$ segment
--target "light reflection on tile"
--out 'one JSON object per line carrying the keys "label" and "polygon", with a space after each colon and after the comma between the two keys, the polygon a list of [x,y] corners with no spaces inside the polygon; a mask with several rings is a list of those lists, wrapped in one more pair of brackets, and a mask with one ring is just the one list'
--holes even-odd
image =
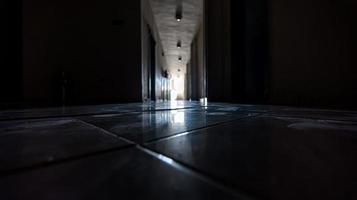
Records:
{"label": "light reflection on tile", "polygon": [[237,199],[231,194],[223,191],[213,185],[206,182],[188,173],[182,171],[146,153],[135,148],[130,148],[83,159],[38,169],[15,175],[3,177],[0,180],[1,199],[35,199],[42,200],[49,199],[53,200],[102,199],[153,199],[164,200],[171,199],[175,200],[188,199]]}
{"label": "light reflection on tile", "polygon": [[165,137],[212,125],[255,115],[252,113],[243,113],[213,112],[207,111],[203,109],[186,109],[182,110],[160,111],[126,115],[121,115],[115,116],[111,115],[106,118],[102,116],[99,118],[95,116],[87,117],[82,117],[79,119],[95,125],[121,136],[139,143],[147,142]]}
{"label": "light reflection on tile", "polygon": [[22,119],[35,118],[58,117],[70,116],[83,115],[108,114],[139,112],[161,110],[180,109],[191,108],[199,106],[199,103],[196,102],[178,101],[174,103],[170,102],[144,103],[116,104],[105,105],[91,106],[84,106],[62,107],[47,108],[35,109],[13,110],[4,111],[0,111],[0,120]]}
{"label": "light reflection on tile", "polygon": [[254,118],[247,118],[227,124],[199,130],[192,133],[151,143],[147,145],[152,150],[199,170],[228,184],[234,185],[238,189],[242,189],[265,199],[350,199],[357,196],[356,190],[351,186],[356,184],[357,170],[357,123],[352,122],[306,119],[296,118],[259,116]]}
{"label": "light reflection on tile", "polygon": [[[220,192],[210,193],[211,189],[206,184],[169,167],[178,161],[220,184],[231,187],[262,199],[357,199],[355,188],[356,183],[357,153],[357,113],[352,111],[342,111],[307,109],[279,106],[245,105],[222,103],[210,103],[203,105],[198,102],[175,102],[139,103],[26,110],[0,112],[0,174],[6,170],[30,167],[39,163],[50,163],[54,165],[26,171],[26,173],[4,179],[0,178],[0,188],[7,188],[15,192],[8,195],[28,195],[32,197],[39,193],[49,195],[58,191],[58,186],[68,191],[76,192],[82,198],[88,197],[88,191],[93,191],[90,195],[117,197],[134,193],[140,199],[149,197],[167,199],[187,197],[207,199],[215,195],[222,197]],[[157,162],[136,150],[149,146],[151,150],[162,154]],[[138,149],[112,134],[140,143]],[[21,120],[6,121],[6,119],[33,118],[51,117],[51,119]],[[63,192],[57,198],[68,199],[67,193]],[[102,150],[109,150],[113,152],[104,157]],[[77,118],[58,118],[64,115],[73,115]],[[70,162],[62,163],[65,158],[76,158]],[[90,158],[81,156],[90,153]],[[61,162],[53,164],[54,160]],[[94,157],[91,153],[97,153]]]}

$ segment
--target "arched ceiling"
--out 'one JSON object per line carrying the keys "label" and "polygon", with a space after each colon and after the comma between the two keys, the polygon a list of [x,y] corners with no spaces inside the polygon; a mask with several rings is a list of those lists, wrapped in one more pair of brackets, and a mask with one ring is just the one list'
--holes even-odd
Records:
{"label": "arched ceiling", "polygon": [[[195,35],[202,20],[203,4],[203,0],[150,0],[151,7],[153,12],[155,22],[157,26],[159,34],[164,51],[165,57],[167,61],[169,71],[173,74],[177,74],[186,73],[186,65],[190,59],[190,49],[191,43]],[[176,11],[180,3],[182,6],[182,19],[179,23],[176,19]],[[178,41],[181,41],[181,49],[177,48]],[[179,59],[180,55],[182,57],[182,61],[180,63]]]}

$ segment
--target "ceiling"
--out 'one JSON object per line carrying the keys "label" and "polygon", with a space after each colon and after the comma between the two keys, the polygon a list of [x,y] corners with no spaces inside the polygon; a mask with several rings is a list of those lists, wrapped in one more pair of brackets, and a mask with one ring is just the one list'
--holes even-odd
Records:
{"label": "ceiling", "polygon": [[[150,0],[150,2],[156,24],[158,28],[159,35],[164,51],[165,57],[167,61],[168,66],[167,67],[171,74],[177,74],[186,73],[186,65],[190,59],[190,49],[191,43],[197,31],[202,20],[203,4],[203,0]],[[180,23],[176,19],[176,13],[177,7],[181,4],[182,6],[182,19]],[[181,41],[181,49],[177,48],[178,41]],[[180,63],[179,59],[180,55],[182,57],[182,61]]]}

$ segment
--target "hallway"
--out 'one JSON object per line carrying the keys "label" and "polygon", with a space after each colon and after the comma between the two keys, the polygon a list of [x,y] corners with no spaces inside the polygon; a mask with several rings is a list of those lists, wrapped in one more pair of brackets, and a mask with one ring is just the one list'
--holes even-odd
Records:
{"label": "hallway", "polygon": [[106,1],[66,0],[6,0],[0,5],[2,30],[0,64],[0,200],[112,200],[123,199],[184,200],[188,199],[291,200],[357,200],[357,14],[357,1],[347,0],[239,0],[110,0]]}
{"label": "hallway", "polygon": [[205,57],[205,29],[204,0],[141,0],[142,16],[141,22],[142,50],[142,64],[143,100],[199,100],[207,97],[207,83]]}
{"label": "hallway", "polygon": [[4,111],[0,112],[0,189],[1,199],[179,199],[353,199],[357,197],[356,187],[357,149],[357,112],[347,111],[307,109],[277,106],[260,106],[220,103],[209,103],[205,105],[198,102],[178,101],[176,102],[115,104],[110,105]]}

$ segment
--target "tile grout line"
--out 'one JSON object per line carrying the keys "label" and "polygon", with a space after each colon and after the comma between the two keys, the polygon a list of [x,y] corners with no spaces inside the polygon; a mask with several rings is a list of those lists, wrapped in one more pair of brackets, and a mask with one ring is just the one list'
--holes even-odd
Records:
{"label": "tile grout line", "polygon": [[[156,139],[150,140],[146,142],[142,141],[143,145],[148,145],[157,142],[165,141],[177,137],[186,135],[197,132],[197,131],[222,125],[227,124],[249,118],[253,118],[258,117],[264,115],[260,113],[255,113],[255,115],[253,116],[247,116],[230,120],[217,123],[198,128],[191,130],[164,137],[163,137]],[[85,124],[94,128],[98,129],[102,131],[108,135],[118,138],[125,141],[129,143],[136,144],[140,144],[140,142],[136,142],[125,138],[114,133],[113,133],[110,131],[95,125],[76,118],[76,119]]]}
{"label": "tile grout line", "polygon": [[253,116],[247,116],[230,120],[217,123],[212,124],[202,127],[198,128],[188,131],[183,132],[168,136],[162,137],[157,139],[153,139],[143,143],[146,145],[147,145],[158,142],[164,141],[178,137],[186,135],[195,133],[198,134],[195,132],[209,128],[211,128],[222,125],[229,124],[233,122],[239,121],[245,119],[258,117],[264,115],[262,114],[255,113],[257,114]]}
{"label": "tile grout line", "polygon": [[200,170],[193,168],[190,166],[167,156],[152,150],[140,145],[135,146],[140,150],[154,157],[159,160],[176,169],[190,175],[195,177],[223,191],[231,194],[240,199],[244,199],[255,200],[261,199],[262,198],[257,198],[250,195],[247,192],[241,191],[226,184],[222,183],[222,181],[217,180],[209,175],[200,171]]}
{"label": "tile grout line", "polygon": [[[0,172],[0,178],[6,176],[41,168],[73,161],[85,158],[103,154],[130,148],[135,147],[148,154],[164,162],[177,169],[194,176],[222,190],[230,193],[237,197],[247,199],[249,196],[249,199],[255,199],[245,193],[232,188],[223,183],[222,183],[196,169],[174,160],[169,157],[163,155],[158,153],[127,139],[117,135],[100,127],[94,125],[84,121],[80,119],[75,118],[76,120],[93,128],[101,130],[104,133],[110,136],[123,140],[129,144],[127,146],[98,151],[77,156],[70,157],[47,163],[42,163],[36,164],[32,166],[21,168],[11,170],[3,172]],[[193,132],[203,129],[210,128],[216,126],[229,123],[247,118],[253,118],[259,116],[263,114],[257,114],[253,116],[248,116],[223,122],[197,129],[190,131]],[[181,134],[177,134],[166,138],[161,139],[157,141],[159,141],[180,136]],[[5,173],[2,177],[1,175],[4,173]],[[155,142],[154,140],[150,142]]]}
{"label": "tile grout line", "polygon": [[[0,179],[5,176],[9,176],[15,174],[41,168],[73,161],[102,154],[135,147],[163,161],[172,160],[175,164],[171,163],[170,165],[175,168],[177,168],[185,171],[185,172],[195,176],[225,191],[233,194],[237,197],[242,197],[243,195],[246,199],[248,196],[242,194],[236,190],[221,184],[220,182],[215,180],[204,174],[196,170],[186,166],[166,156],[157,153],[142,146],[141,145],[127,139],[119,136],[104,129],[89,123],[77,118],[73,118],[76,120],[93,128],[101,130],[104,133],[108,135],[122,140],[128,143],[128,145],[123,147],[112,148],[80,155],[57,160],[52,162],[47,162],[39,163],[34,165],[21,168],[14,169],[6,171],[0,172]],[[237,119],[227,121],[210,126],[207,126],[202,129],[220,125],[239,120],[246,118],[256,117],[262,114],[258,114],[254,116],[249,116]],[[200,130],[196,129],[192,131]]]}
{"label": "tile grout line", "polygon": [[[140,144],[122,137],[102,128],[89,123],[83,121],[84,123],[101,130],[105,133],[109,135],[123,140],[135,145],[135,147],[144,152],[154,157],[177,169],[194,176],[216,187],[237,197],[245,199],[250,199],[255,200],[257,199],[250,196],[246,194],[246,192],[239,191],[225,184],[221,183],[221,181],[216,180],[208,175],[206,175],[198,170],[180,162],[173,159],[167,156],[154,151],[146,147],[147,143],[145,144]],[[230,123],[234,121],[238,121],[242,119],[258,117],[263,114],[257,114],[253,116],[249,116],[220,123],[219,124],[223,124]],[[186,134],[193,132],[197,130],[213,127],[219,125],[217,124],[212,126],[207,126],[203,128],[196,129]],[[174,137],[178,135],[174,135],[169,137],[169,138]],[[151,141],[154,142],[156,141]]]}
{"label": "tile grout line", "polygon": [[261,116],[268,117],[272,117],[289,118],[301,119],[314,120],[318,120],[335,121],[348,122],[357,123],[357,121],[350,120],[346,119],[331,119],[321,118],[309,116],[305,117],[306,116],[290,115],[278,114],[270,113],[266,113]]}
{"label": "tile grout line", "polygon": [[159,109],[151,110],[133,111],[121,112],[114,112],[116,111],[111,112],[97,113],[77,114],[71,115],[70,114],[66,115],[53,116],[35,117],[26,117],[2,119],[0,117],[0,122],[13,121],[26,120],[47,119],[66,118],[73,118],[87,116],[103,115],[128,114],[132,113],[134,114],[152,112],[158,112],[162,111],[181,110],[192,109],[201,108],[205,106],[199,106],[197,107],[192,107],[176,108],[172,109],[168,108]]}
{"label": "tile grout line", "polygon": [[104,134],[114,138],[122,140],[130,144],[135,144],[133,145],[137,144],[136,142],[129,140],[125,138],[119,136],[114,133],[111,132],[105,129],[95,125],[87,122],[80,119],[76,119],[78,118],[75,119],[86,125],[99,130]]}
{"label": "tile grout line", "polygon": [[91,157],[113,152],[127,149],[131,148],[135,148],[135,144],[128,144],[128,145],[117,147],[115,147],[103,150],[90,152],[75,156],[71,156],[53,161],[45,162],[47,161],[40,162],[32,165],[21,167],[0,171],[0,180],[4,177],[5,177],[22,173],[33,170],[41,169],[42,168],[61,164],[78,160]]}
{"label": "tile grout line", "polygon": [[100,130],[105,134],[111,137],[117,138],[122,140],[128,143],[128,145],[121,147],[116,147],[104,150],[87,153],[85,153],[81,155],[65,158],[50,162],[43,162],[35,164],[31,166],[20,167],[18,168],[8,170],[0,171],[0,180],[2,176],[7,176],[23,172],[53,165],[69,162],[80,159],[94,156],[102,154],[129,148],[134,147],[135,145],[139,146],[140,144],[117,135],[100,127],[94,125],[86,122],[82,120],[75,118],[73,119],[77,120],[82,123],[96,129]]}
{"label": "tile grout line", "polygon": [[95,156],[113,152],[116,151],[127,149],[135,147],[136,143],[134,142],[118,136],[106,130],[89,123],[86,122],[77,118],[72,118],[79,122],[91,127],[102,131],[102,134],[104,134],[117,139],[120,139],[128,144],[124,146],[119,147],[115,147],[103,150],[86,153],[76,156],[69,156],[69,157],[50,162],[46,162],[46,161],[31,165],[31,166],[20,167],[18,168],[8,170],[0,171],[0,178],[24,172],[50,166],[69,162],[81,159]]}

